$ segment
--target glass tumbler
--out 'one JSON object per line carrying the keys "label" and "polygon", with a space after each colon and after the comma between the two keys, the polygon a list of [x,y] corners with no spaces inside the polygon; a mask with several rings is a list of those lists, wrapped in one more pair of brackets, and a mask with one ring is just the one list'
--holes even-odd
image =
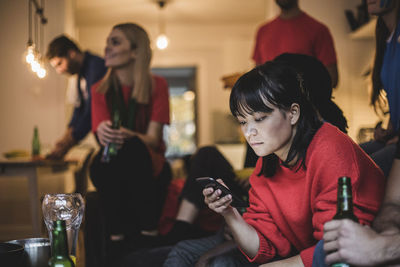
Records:
{"label": "glass tumbler", "polygon": [[66,220],[66,226],[68,239],[69,253],[73,258],[76,258],[76,250],[79,230],[82,220],[84,212],[84,201],[82,197],[79,193],[73,193],[71,194],[46,194],[43,201],[42,205],[42,209],[45,223],[49,234],[50,241],[52,242],[53,221],[60,220]]}

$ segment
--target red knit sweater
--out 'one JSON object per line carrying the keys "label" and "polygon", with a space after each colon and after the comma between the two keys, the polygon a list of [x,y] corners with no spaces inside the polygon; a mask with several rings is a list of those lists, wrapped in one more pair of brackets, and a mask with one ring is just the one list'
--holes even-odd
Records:
{"label": "red knit sweater", "polygon": [[370,224],[374,218],[377,212],[384,194],[385,179],[381,171],[369,157],[350,138],[328,123],[324,123],[315,135],[308,148],[306,155],[306,171],[302,168],[295,172],[297,166],[293,168],[287,168],[282,165],[278,166],[276,174],[272,177],[258,176],[262,166],[262,159],[258,160],[255,170],[250,178],[251,188],[249,195],[250,206],[242,217],[257,230],[260,241],[259,253],[253,258],[247,258],[251,261],[262,263],[268,262],[275,256],[288,257],[294,253],[299,253],[305,266],[311,266],[314,249],[318,240],[322,239],[324,223],[332,219],[336,211],[337,187],[337,179],[341,176],[349,176],[352,180],[354,211],[361,224]]}

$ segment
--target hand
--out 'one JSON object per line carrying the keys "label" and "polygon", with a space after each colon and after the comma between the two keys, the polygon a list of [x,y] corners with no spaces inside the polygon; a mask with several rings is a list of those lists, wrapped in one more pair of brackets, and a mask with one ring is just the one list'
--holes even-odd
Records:
{"label": "hand", "polygon": [[386,145],[393,144],[398,142],[399,137],[397,135],[389,139],[386,143]]}
{"label": "hand", "polygon": [[[229,194],[221,198],[222,191],[219,188],[215,191],[212,187],[208,187],[203,190],[203,194],[205,197],[205,202],[211,210],[212,210],[222,215],[225,213],[229,212],[232,208],[230,205],[232,201],[232,196]],[[217,179],[218,182],[225,186],[226,186],[221,179]]]}
{"label": "hand", "polygon": [[383,238],[368,226],[364,226],[347,219],[342,220],[335,220],[325,223],[324,228],[324,250],[327,255],[325,261],[328,265],[339,262],[345,262],[352,265],[371,266],[375,266],[380,264],[379,260],[381,255],[385,250],[384,245]]}
{"label": "hand", "polygon": [[389,134],[387,130],[382,128],[382,121],[379,121],[375,127],[374,132],[374,139],[381,142],[386,143],[388,134]]}
{"label": "hand", "polygon": [[69,127],[63,137],[59,140],[57,142],[54,149],[47,155],[46,154],[46,159],[56,160],[60,160],[61,159],[67,154],[71,147],[72,147],[77,143],[74,138],[72,134],[73,129]]}
{"label": "hand", "polygon": [[51,160],[59,160],[63,159],[63,158],[67,153],[69,151],[70,147],[65,145],[64,143],[57,143],[56,147],[48,154],[47,154],[45,158]]}
{"label": "hand", "polygon": [[124,141],[124,136],[123,132],[119,129],[112,129],[112,125],[111,121],[107,120],[108,121],[102,121],[98,126],[96,133],[100,143],[102,146],[106,146],[109,143],[113,143],[117,144],[117,148],[119,149],[123,145]]}
{"label": "hand", "polygon": [[198,260],[195,265],[195,267],[207,267],[209,262],[212,258],[208,257],[208,255],[202,255]]}

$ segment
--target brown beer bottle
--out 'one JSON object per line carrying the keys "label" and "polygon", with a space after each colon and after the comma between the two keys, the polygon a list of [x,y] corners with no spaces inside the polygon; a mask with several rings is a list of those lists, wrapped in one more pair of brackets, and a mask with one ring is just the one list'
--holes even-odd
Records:
{"label": "brown beer bottle", "polygon": [[[344,219],[349,219],[353,221],[359,223],[358,218],[354,215],[353,210],[352,187],[351,182],[351,178],[346,176],[338,178],[337,202],[337,211],[333,219],[337,220]],[[335,263],[330,266],[333,267],[350,267],[350,265],[345,263]]]}

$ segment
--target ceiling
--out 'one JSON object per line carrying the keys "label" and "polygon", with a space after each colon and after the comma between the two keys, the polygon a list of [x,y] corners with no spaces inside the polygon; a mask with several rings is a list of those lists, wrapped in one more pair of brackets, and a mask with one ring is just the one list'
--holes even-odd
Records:
{"label": "ceiling", "polygon": [[[253,23],[262,21],[265,17],[266,4],[267,0],[169,0],[163,11],[166,21],[172,23],[244,23]],[[160,13],[158,5],[156,0],[76,0],[75,6],[76,10],[76,21],[78,26],[89,25],[94,25],[114,23],[125,21],[152,22],[156,21]]]}

